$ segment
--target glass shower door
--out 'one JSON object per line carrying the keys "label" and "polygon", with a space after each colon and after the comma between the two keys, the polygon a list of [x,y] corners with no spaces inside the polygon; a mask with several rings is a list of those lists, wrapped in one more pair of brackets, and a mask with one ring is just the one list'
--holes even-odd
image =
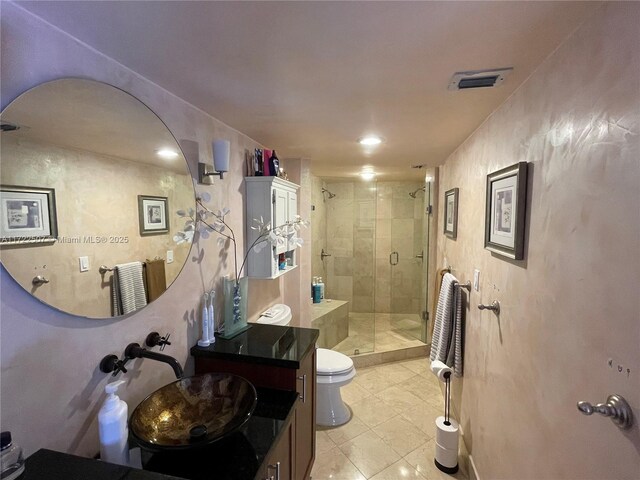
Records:
{"label": "glass shower door", "polygon": [[390,319],[393,337],[389,342],[395,339],[398,343],[396,349],[422,345],[426,337],[426,319],[424,313],[427,309],[427,292],[425,275],[428,256],[425,229],[427,222],[425,206],[426,188],[422,191],[423,183],[405,182],[394,186],[392,200],[393,223],[392,227],[390,267],[391,271],[391,292]]}

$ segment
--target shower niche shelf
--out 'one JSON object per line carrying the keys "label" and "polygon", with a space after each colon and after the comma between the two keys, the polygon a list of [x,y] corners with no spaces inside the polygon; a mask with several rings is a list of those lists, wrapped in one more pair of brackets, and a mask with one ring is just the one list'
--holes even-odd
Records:
{"label": "shower niche shelf", "polygon": [[[262,218],[273,226],[279,226],[295,221],[298,210],[297,203],[297,192],[300,186],[278,177],[245,177],[247,202],[246,207],[247,230],[248,239],[247,246],[251,245],[258,235],[257,231],[252,229],[254,219]],[[275,279],[297,267],[297,247],[295,235],[282,245],[266,247],[258,252],[253,250],[249,252],[247,263],[247,275],[252,278]],[[284,269],[280,269],[279,260],[283,254],[287,265]]]}

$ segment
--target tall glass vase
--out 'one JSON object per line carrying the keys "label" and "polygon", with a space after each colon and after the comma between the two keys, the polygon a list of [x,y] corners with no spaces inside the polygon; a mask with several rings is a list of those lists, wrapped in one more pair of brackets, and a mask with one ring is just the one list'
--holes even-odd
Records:
{"label": "tall glass vase", "polygon": [[223,338],[231,338],[247,329],[248,277],[241,277],[238,283],[234,278],[224,278],[224,330],[221,336]]}

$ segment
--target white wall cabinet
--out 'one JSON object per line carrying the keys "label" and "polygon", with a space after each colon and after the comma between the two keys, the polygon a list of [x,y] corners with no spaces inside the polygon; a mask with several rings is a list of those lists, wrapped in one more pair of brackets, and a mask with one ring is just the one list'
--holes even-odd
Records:
{"label": "white wall cabinet", "polygon": [[[270,223],[273,228],[285,225],[295,221],[298,212],[297,203],[297,191],[300,186],[277,177],[245,177],[246,187],[246,215],[247,249],[251,246],[258,236],[258,232],[250,228],[255,225],[254,219],[264,218],[265,223]],[[276,278],[297,267],[296,240],[295,234],[292,238],[285,238],[284,244],[273,246],[269,245],[258,252],[250,251],[247,263],[247,273],[249,277],[271,279]],[[287,267],[283,270],[279,269],[279,257],[283,253],[287,261]]]}

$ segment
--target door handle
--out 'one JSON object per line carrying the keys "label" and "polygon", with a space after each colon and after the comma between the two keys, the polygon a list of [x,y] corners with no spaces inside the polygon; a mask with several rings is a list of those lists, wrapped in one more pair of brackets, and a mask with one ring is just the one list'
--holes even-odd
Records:
{"label": "door handle", "polygon": [[[396,251],[390,253],[389,259],[390,265],[397,265],[399,262],[399,253]],[[394,255],[395,257],[395,263],[394,260]]]}
{"label": "door handle", "polygon": [[308,375],[304,374],[302,376],[298,376],[297,379],[302,381],[303,383],[302,394],[299,394],[299,398],[301,399],[303,403],[306,403],[306,392],[307,380],[307,376]]}
{"label": "door handle", "polygon": [[415,254],[415,258],[423,259],[424,257],[423,250],[420,254],[416,255]]}

